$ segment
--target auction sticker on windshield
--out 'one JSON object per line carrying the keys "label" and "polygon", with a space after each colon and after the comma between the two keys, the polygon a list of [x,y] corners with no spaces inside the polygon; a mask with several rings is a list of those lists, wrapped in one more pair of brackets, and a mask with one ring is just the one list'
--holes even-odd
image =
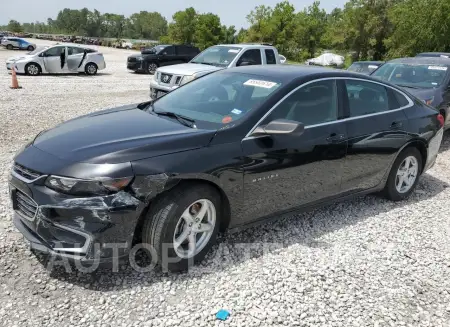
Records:
{"label": "auction sticker on windshield", "polygon": [[446,71],[447,69],[447,67],[443,66],[428,66],[428,69],[431,70],[437,70]]}
{"label": "auction sticker on windshield", "polygon": [[269,89],[277,85],[277,83],[261,80],[255,80],[251,79],[242,84],[249,86],[253,86],[265,88]]}
{"label": "auction sticker on windshield", "polygon": [[375,69],[379,67],[375,65],[374,65],[368,65],[368,68],[372,68]]}
{"label": "auction sticker on windshield", "polygon": [[240,50],[236,49],[231,49],[227,51],[230,53],[239,53]]}

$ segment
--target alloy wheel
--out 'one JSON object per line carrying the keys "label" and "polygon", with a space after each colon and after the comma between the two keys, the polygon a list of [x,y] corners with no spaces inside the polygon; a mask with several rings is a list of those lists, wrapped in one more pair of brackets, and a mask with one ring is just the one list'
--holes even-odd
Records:
{"label": "alloy wheel", "polygon": [[27,73],[30,75],[38,75],[39,73],[39,69],[36,65],[32,64],[28,65],[27,69]]}
{"label": "alloy wheel", "polygon": [[417,159],[413,156],[407,156],[402,162],[398,168],[396,176],[395,183],[396,190],[400,193],[405,193],[409,191],[414,184],[417,178],[419,169],[418,163]]}
{"label": "alloy wheel", "polygon": [[93,75],[96,73],[97,69],[95,66],[96,65],[91,64],[87,66],[87,70],[88,74]]}
{"label": "alloy wheel", "polygon": [[150,63],[148,67],[148,72],[151,74],[153,74],[157,71],[155,70],[159,67],[154,63]]}
{"label": "alloy wheel", "polygon": [[191,258],[198,254],[208,243],[213,234],[216,221],[216,210],[214,205],[210,200],[204,199],[200,199],[189,205],[180,218],[177,223],[174,234],[173,239],[174,250],[179,257],[185,259]]}

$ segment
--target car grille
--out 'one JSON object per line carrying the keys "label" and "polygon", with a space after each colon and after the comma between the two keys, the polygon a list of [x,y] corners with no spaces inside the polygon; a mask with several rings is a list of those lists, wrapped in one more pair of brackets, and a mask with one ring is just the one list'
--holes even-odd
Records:
{"label": "car grille", "polygon": [[163,74],[162,72],[160,79],[161,77],[161,82],[168,84],[169,84],[172,78],[172,75],[167,74]]}
{"label": "car grille", "polygon": [[13,171],[17,174],[23,177],[27,180],[31,181],[36,179],[43,175],[42,174],[27,168],[16,163],[15,163],[12,168]]}
{"label": "car grille", "polygon": [[16,211],[26,218],[31,220],[34,219],[38,207],[36,203],[30,197],[23,193],[17,190],[15,193],[16,199]]}
{"label": "car grille", "polygon": [[132,57],[128,57],[128,62],[135,62],[138,60],[136,58]]}

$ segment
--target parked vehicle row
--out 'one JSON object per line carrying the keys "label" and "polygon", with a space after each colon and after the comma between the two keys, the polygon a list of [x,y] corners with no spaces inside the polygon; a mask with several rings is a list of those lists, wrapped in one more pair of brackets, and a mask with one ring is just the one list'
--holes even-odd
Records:
{"label": "parked vehicle row", "polygon": [[[9,183],[15,226],[29,241],[33,249],[86,264],[111,261],[115,257],[125,258],[134,244],[141,242],[152,248],[153,259],[173,271],[184,270],[192,263],[202,260],[215,242],[219,231],[244,228],[284,213],[306,210],[351,197],[377,192],[394,201],[404,200],[413,192],[421,175],[434,165],[442,139],[444,118],[439,112],[404,89],[385,80],[349,71],[317,67],[280,65],[276,50],[272,47],[251,45],[214,46],[189,63],[157,69],[172,71],[171,82],[180,76],[191,80],[159,98],[146,102],[96,112],[71,120],[40,133],[15,155]],[[116,253],[106,245],[125,244]],[[205,72],[201,78],[191,75]],[[398,69],[385,64],[388,70]]]}
{"label": "parked vehicle row", "polygon": [[103,54],[94,49],[75,44],[59,44],[52,46],[45,46],[36,48],[35,50],[24,55],[15,56],[10,58],[6,61],[6,69],[11,70],[13,66],[15,71],[20,74],[25,74],[34,76],[42,74],[56,74],[79,73],[85,73],[88,75],[93,75],[97,74],[98,70],[102,70],[106,68],[106,64],[104,59]]}
{"label": "parked vehicle row", "polygon": [[[155,78],[150,81],[150,98],[155,99],[193,80],[215,71],[236,67],[256,65],[281,65],[280,58],[277,49],[271,45],[259,44],[225,44],[213,46],[205,50],[193,58],[189,63],[176,65],[165,67],[161,67],[156,70]],[[227,91],[218,88],[213,96],[216,100],[220,101],[227,98]]]}

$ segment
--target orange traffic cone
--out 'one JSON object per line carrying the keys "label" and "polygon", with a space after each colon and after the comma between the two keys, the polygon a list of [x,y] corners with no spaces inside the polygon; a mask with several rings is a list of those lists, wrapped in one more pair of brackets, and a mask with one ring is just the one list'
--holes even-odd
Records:
{"label": "orange traffic cone", "polygon": [[18,83],[18,81],[14,67],[13,65],[12,67],[12,84],[10,88],[13,89],[21,89],[21,88]]}

